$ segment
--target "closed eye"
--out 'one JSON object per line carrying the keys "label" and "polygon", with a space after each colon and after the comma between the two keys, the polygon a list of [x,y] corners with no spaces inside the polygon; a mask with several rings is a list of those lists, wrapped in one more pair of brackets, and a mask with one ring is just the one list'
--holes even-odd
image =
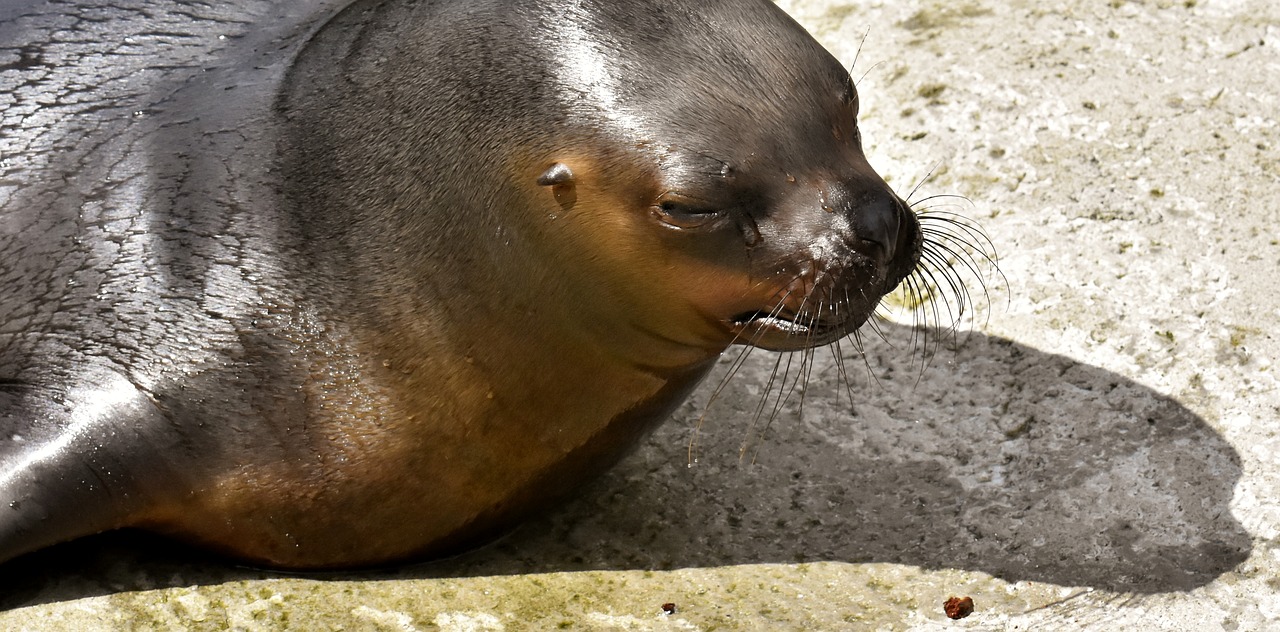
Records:
{"label": "closed eye", "polygon": [[671,192],[659,196],[654,206],[655,214],[660,221],[676,228],[697,228],[705,226],[724,216],[724,210],[711,205],[699,200]]}

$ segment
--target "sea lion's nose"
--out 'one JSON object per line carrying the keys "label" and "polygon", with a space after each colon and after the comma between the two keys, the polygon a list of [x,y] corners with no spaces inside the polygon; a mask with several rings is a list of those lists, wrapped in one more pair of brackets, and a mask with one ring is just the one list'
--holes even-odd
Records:
{"label": "sea lion's nose", "polygon": [[858,195],[852,196],[850,214],[853,229],[857,239],[879,248],[885,261],[892,259],[899,239],[899,234],[904,207],[900,199],[883,185],[877,186],[868,186]]}

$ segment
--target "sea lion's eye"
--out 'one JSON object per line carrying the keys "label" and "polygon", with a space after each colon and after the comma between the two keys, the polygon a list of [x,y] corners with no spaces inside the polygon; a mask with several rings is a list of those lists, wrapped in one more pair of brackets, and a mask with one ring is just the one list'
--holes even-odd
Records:
{"label": "sea lion's eye", "polygon": [[665,201],[660,204],[661,211],[668,214],[695,215],[703,215],[714,214],[719,212],[713,209],[706,208],[670,201]]}
{"label": "sea lion's eye", "polygon": [[687,197],[679,194],[668,192],[658,198],[653,208],[654,214],[658,220],[672,227],[688,229],[703,227],[723,216],[723,211],[702,201]]}

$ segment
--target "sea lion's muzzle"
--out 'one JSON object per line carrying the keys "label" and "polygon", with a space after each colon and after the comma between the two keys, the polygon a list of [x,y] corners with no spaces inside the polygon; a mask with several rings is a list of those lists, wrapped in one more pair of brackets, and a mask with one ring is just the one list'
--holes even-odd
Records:
{"label": "sea lion's muzzle", "polygon": [[780,205],[782,211],[770,220],[788,230],[768,231],[775,238],[763,240],[753,278],[768,280],[755,286],[761,304],[730,319],[736,342],[774,350],[796,350],[825,345],[851,334],[871,316],[883,295],[894,289],[916,267],[920,254],[921,237],[919,222],[907,205],[868,167],[848,177],[816,183],[818,204],[798,190],[796,196]]}

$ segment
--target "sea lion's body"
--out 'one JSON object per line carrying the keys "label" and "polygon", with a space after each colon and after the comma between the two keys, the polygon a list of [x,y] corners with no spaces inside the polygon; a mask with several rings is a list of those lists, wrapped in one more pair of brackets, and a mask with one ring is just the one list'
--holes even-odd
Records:
{"label": "sea lion's body", "polygon": [[917,262],[921,241],[915,218],[864,162],[856,129],[856,95],[844,69],[769,1],[392,2],[237,3],[231,10],[139,1],[136,12],[113,2],[107,16],[52,14],[42,3],[0,11],[0,75],[4,152],[0,175],[0,560],[97,531],[130,526],[166,533],[261,564],[297,568],[354,566],[444,553],[491,536],[616,461],[695,387],[721,351],[734,342],[786,349],[823,344],[853,331]]}

